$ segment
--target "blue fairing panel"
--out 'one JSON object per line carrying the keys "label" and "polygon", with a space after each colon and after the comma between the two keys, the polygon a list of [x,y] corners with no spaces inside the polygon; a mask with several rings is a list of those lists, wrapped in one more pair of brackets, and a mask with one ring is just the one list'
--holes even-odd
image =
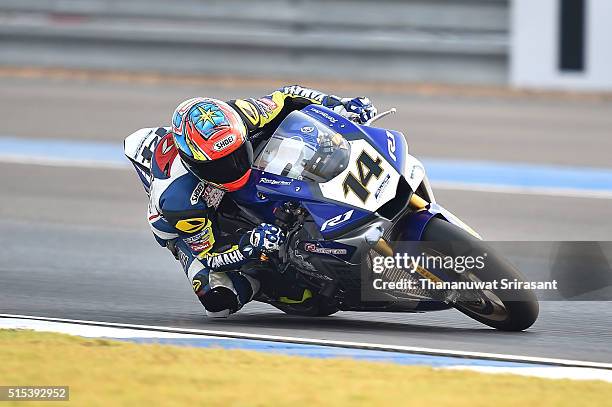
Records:
{"label": "blue fairing panel", "polygon": [[272,174],[266,173],[256,169],[252,169],[250,178],[246,186],[239,190],[231,193],[231,197],[239,204],[252,209],[260,216],[262,220],[269,223],[273,223],[275,219],[273,213],[274,208],[282,205],[283,203],[291,201],[297,201],[301,202],[314,199],[310,183]]}
{"label": "blue fairing panel", "polygon": [[328,203],[315,189],[313,192],[313,184],[302,181],[263,172],[253,168],[249,181],[245,187],[238,191],[231,193],[232,198],[239,204],[252,209],[264,222],[273,223],[275,219],[273,213],[275,208],[289,201],[298,201],[307,209],[324,237],[335,235],[343,231],[347,231],[363,222],[367,217],[372,215],[370,212],[340,205],[336,202]]}
{"label": "blue fairing panel", "polygon": [[423,233],[428,223],[436,214],[427,210],[423,210],[418,212],[408,214],[401,219],[395,227],[400,230],[396,240],[399,241],[421,241]]}
{"label": "blue fairing panel", "polygon": [[308,210],[324,238],[329,238],[348,231],[360,225],[364,221],[372,215],[370,212],[352,208],[340,206],[335,203],[331,204],[327,203],[313,202],[303,203],[303,206]]}
{"label": "blue fairing panel", "polygon": [[404,136],[401,132],[371,127],[359,126],[367,136],[368,141],[385,157],[400,174],[402,174],[406,155],[408,154]]}
{"label": "blue fairing panel", "polygon": [[311,189],[311,185],[307,182],[290,178],[264,172],[257,170],[252,170],[252,174],[249,183],[253,183],[257,191],[263,194],[271,197],[274,196],[284,197],[288,200],[295,200],[312,199],[313,195]]}
{"label": "blue fairing panel", "polygon": [[478,239],[482,239],[478,233],[476,232],[450,212],[439,205],[434,203],[431,203],[428,209],[406,215],[406,216],[395,226],[401,230],[396,240],[401,241],[418,241],[422,240],[423,233],[428,223],[433,217],[437,217],[446,221],[466,231]]}

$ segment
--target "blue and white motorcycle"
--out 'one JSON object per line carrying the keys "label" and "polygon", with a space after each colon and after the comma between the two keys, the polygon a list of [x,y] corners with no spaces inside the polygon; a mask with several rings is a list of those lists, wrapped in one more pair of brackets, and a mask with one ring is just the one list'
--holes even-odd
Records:
{"label": "blue and white motorcycle", "polygon": [[479,235],[455,216],[437,204],[423,165],[419,160],[409,154],[404,134],[396,131],[373,127],[373,122],[395,111],[391,110],[380,114],[368,123],[359,125],[321,106],[311,105],[288,115],[269,139],[257,147],[251,178],[246,187],[231,194],[241,216],[221,213],[220,224],[228,228],[247,227],[263,222],[276,224],[284,228],[287,234],[287,242],[281,249],[277,259],[268,259],[267,266],[304,288],[304,297],[299,301],[283,301],[262,295],[257,300],[269,303],[291,315],[328,316],[339,310],[394,312],[421,312],[454,308],[489,326],[505,331],[520,331],[529,327],[537,320],[539,306],[535,295],[531,290],[523,290],[520,298],[507,298],[503,289],[485,289],[473,291],[410,289],[386,290],[383,296],[373,301],[363,296],[362,287],[372,285],[362,270],[371,267],[379,256],[393,256],[395,241],[419,241],[438,242],[438,255],[459,256],[456,242],[465,242],[471,247],[488,253],[487,267],[460,273],[452,270],[436,270],[416,267],[417,274],[391,268],[382,272],[388,276],[404,272],[406,279],[441,281],[491,281],[495,280],[524,281],[524,277],[482,241]]}

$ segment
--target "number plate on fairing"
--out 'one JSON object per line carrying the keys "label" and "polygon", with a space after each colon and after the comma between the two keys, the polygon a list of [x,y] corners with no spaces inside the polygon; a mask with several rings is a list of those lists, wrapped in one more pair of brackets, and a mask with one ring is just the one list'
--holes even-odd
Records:
{"label": "number plate on fairing", "polygon": [[349,142],[351,146],[351,153],[348,167],[341,173],[329,181],[319,185],[323,196],[329,199],[373,212],[395,197],[400,175],[386,159],[386,158],[365,140],[354,140]]}

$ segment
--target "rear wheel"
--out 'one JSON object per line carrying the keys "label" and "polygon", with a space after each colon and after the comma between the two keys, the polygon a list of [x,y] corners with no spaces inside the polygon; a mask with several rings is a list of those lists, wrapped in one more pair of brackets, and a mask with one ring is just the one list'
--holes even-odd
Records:
{"label": "rear wheel", "polygon": [[[537,319],[539,312],[539,306],[535,293],[531,290],[523,290],[519,293],[501,289],[494,290],[483,290],[471,295],[457,298],[452,304],[457,310],[478,321],[491,327],[505,331],[521,331],[530,327]],[[478,253],[487,253],[485,267],[479,270],[475,268],[459,276],[462,280],[490,282],[505,279],[521,282],[525,281],[525,277],[508,262],[483,242],[456,226],[442,219],[432,218],[428,224],[422,237],[422,241],[441,242],[449,242],[449,245],[442,244],[441,247],[446,247],[443,255],[454,256],[465,255],[464,251],[458,254],[456,244],[451,244],[450,242],[466,242]]]}

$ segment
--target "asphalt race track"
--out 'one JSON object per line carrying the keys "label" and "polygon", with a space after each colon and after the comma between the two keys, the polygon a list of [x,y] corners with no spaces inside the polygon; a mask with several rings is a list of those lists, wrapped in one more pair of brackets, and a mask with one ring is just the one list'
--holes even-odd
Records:
{"label": "asphalt race track", "polygon": [[[175,260],[154,242],[145,220],[146,198],[134,173],[124,170],[0,163],[0,313],[185,327],[292,336],[584,360],[612,363],[612,308],[609,302],[542,302],[539,321],[527,332],[508,334],[492,330],[454,311],[424,314],[339,313],[331,317],[311,319],[287,316],[271,307],[252,303],[228,320],[207,320]],[[507,98],[374,94],[370,97],[383,107],[397,106],[401,114],[389,120],[388,126],[405,130],[415,155],[552,164],[611,167],[612,102]],[[266,89],[254,85],[244,91],[216,86],[201,87],[93,82],[77,83],[39,79],[28,81],[0,77],[0,135],[28,138],[86,139],[121,142],[126,135],[137,128],[163,124],[181,99],[203,93],[224,98],[265,94]],[[437,190],[437,199],[490,240],[612,240],[612,199],[478,192],[463,190]]]}

